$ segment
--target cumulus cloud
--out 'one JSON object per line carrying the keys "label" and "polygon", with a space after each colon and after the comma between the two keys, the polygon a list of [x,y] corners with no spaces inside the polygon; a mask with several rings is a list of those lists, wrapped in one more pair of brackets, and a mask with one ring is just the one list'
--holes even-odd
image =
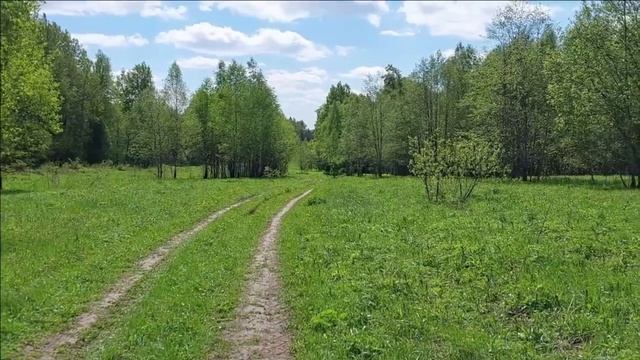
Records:
{"label": "cumulus cloud", "polygon": [[339,15],[354,16],[361,15],[375,26],[379,26],[381,15],[389,11],[389,7],[386,1],[330,1],[326,2],[322,1],[200,1],[199,8],[202,11],[225,10],[244,16],[252,17],[274,23],[289,23],[301,19],[316,17]]}
{"label": "cumulus cloud", "polygon": [[[471,40],[483,38],[486,34],[486,28],[490,23],[493,17],[499,9],[509,4],[501,1],[427,1],[423,2],[405,1],[398,11],[404,14],[406,22],[412,25],[421,26],[428,28],[431,35],[436,36],[456,36]],[[553,8],[548,6],[539,6],[545,11],[549,13],[553,12]],[[529,4],[526,6],[537,6]]]}
{"label": "cumulus cloud", "polygon": [[194,57],[178,59],[176,62],[181,68],[188,69],[217,69],[219,64],[220,60],[216,58],[205,57],[201,56],[196,56]]}
{"label": "cumulus cloud", "polygon": [[414,32],[410,31],[405,31],[387,30],[383,30],[379,32],[381,33],[379,34],[386,36],[401,37],[414,36],[415,34]]}
{"label": "cumulus cloud", "polygon": [[147,45],[149,41],[138,33],[131,35],[110,35],[99,33],[80,33],[76,34],[71,34],[72,37],[77,39],[82,45],[87,46],[112,47],[119,47],[138,46],[136,47]]}
{"label": "cumulus cloud", "polygon": [[385,73],[385,68],[381,66],[360,66],[353,69],[346,73],[342,73],[341,76],[346,78],[357,79],[364,79],[370,75],[376,75],[380,73]]}
{"label": "cumulus cloud", "polygon": [[51,1],[45,3],[40,12],[50,15],[73,16],[89,16],[102,15],[123,16],[135,14],[144,17],[157,17],[163,19],[184,19],[188,10],[184,5],[176,6],[169,6],[160,1]]}
{"label": "cumulus cloud", "polygon": [[222,10],[227,10],[245,16],[253,17],[271,22],[277,22],[288,23],[296,20],[310,17],[311,13],[309,8],[305,3],[282,1],[232,1],[228,2],[224,1],[201,1],[198,8],[203,11],[211,11],[215,9]]}
{"label": "cumulus cloud", "polygon": [[441,53],[444,58],[448,58],[454,55],[455,53],[455,49],[451,48],[447,48],[449,49],[442,50]]}
{"label": "cumulus cloud", "polygon": [[339,46],[335,46],[335,53],[339,56],[347,56],[356,49],[352,46],[343,46],[337,45]]}
{"label": "cumulus cloud", "polygon": [[380,27],[381,23],[381,16],[377,14],[370,14],[366,17],[368,22],[375,27]]}
{"label": "cumulus cloud", "polygon": [[329,80],[328,73],[323,69],[316,67],[308,67],[296,71],[292,71],[281,69],[268,70],[265,75],[269,83],[274,89],[279,99],[284,112],[287,114],[305,122],[308,126],[313,127],[316,117],[315,110],[323,103],[329,88]]}
{"label": "cumulus cloud", "polygon": [[220,56],[252,56],[264,54],[284,54],[295,58],[300,61],[311,61],[326,57],[332,52],[327,47],[312,42],[296,32],[265,28],[259,29],[256,33],[249,35],[231,28],[216,26],[207,22],[202,22],[182,28],[159,33],[154,40],[158,43],[168,44],[181,48],[204,54]]}

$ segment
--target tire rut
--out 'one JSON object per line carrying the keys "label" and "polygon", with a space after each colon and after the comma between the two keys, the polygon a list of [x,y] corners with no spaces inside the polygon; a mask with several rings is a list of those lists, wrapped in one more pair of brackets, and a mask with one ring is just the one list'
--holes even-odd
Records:
{"label": "tire rut", "polygon": [[82,333],[90,328],[102,318],[108,315],[109,308],[118,303],[131,288],[142,279],[144,275],[152,270],[157,266],[175,249],[198,233],[227,212],[244,204],[254,197],[251,196],[215,212],[198,223],[192,228],[179,233],[159,247],[146,257],[138,262],[133,272],[119,279],[101,299],[89,306],[88,310],[75,318],[71,326],[61,332],[55,333],[47,338],[38,346],[27,345],[22,352],[25,358],[32,359],[36,358],[45,359],[55,359],[57,350],[64,345],[73,345],[77,343]]}
{"label": "tire rut", "polygon": [[[293,359],[290,350],[291,338],[287,330],[288,317],[286,308],[280,300],[281,281],[279,277],[277,251],[277,238],[280,225],[283,217],[297,202],[312,192],[312,188],[291,200],[274,216],[262,238],[252,263],[245,286],[243,298],[236,312],[235,319],[228,324],[224,332],[224,337],[231,350],[224,358],[233,359],[267,359],[278,360]],[[220,359],[220,354],[209,356],[213,359]]]}

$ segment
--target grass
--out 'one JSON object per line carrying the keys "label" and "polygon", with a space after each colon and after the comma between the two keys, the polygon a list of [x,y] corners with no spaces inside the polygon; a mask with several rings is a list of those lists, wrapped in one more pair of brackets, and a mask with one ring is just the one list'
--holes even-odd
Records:
{"label": "grass", "polygon": [[640,219],[640,193],[621,189],[615,179],[555,178],[533,183],[490,181],[483,183],[467,205],[427,203],[420,182],[412,178],[326,178],[314,173],[273,180],[201,180],[199,168],[179,169],[179,179],[156,180],[151,170],[87,168],[14,174],[4,178],[7,189],[1,194],[1,323],[2,358],[14,357],[21,347],[62,328],[151,250],[212,212],[251,194],[261,194],[242,207],[232,210],[170,255],[166,261],[135,286],[109,317],[87,332],[78,346],[62,350],[67,358],[133,359],[144,358],[182,359],[203,357],[212,352],[224,357],[226,348],[220,337],[223,324],[232,318],[252,253],[271,216],[289,199],[313,185],[315,190],[284,218],[280,242],[281,263],[296,359],[354,358],[359,359],[535,359],[602,358],[631,359],[640,356]]}
{"label": "grass", "polygon": [[65,170],[45,171],[11,175],[3,179],[6,189],[1,194],[1,343],[1,358],[9,358],[24,344],[35,342],[47,334],[60,329],[83,310],[141,258],[176,233],[191,226],[205,216],[246,196],[280,190],[307,181],[294,176],[287,180],[200,180],[198,168],[179,169],[180,180],[156,180],[151,170],[133,170],[121,171],[103,168],[86,168],[77,171]]}
{"label": "grass", "polygon": [[287,183],[292,187],[281,188],[268,196],[257,199],[230,213],[194,238],[169,261],[134,291],[132,304],[117,311],[108,324],[86,337],[88,345],[81,354],[71,352],[69,358],[124,359],[154,358],[169,359],[203,358],[210,352],[224,353],[224,345],[221,338],[221,331],[225,322],[232,319],[241,294],[244,277],[256,246],[270,219],[289,199],[305,189],[299,182],[294,184]]}
{"label": "grass", "polygon": [[425,202],[419,181],[411,178],[388,178],[379,180],[356,178],[338,178],[323,183],[284,220],[280,248],[287,303],[291,309],[295,356],[300,359],[354,358],[359,359],[522,359],[608,358],[629,359],[640,357],[640,197],[640,193],[607,186],[584,184],[569,186],[558,181],[534,183],[504,182],[497,181],[482,183],[470,202],[463,206]]}

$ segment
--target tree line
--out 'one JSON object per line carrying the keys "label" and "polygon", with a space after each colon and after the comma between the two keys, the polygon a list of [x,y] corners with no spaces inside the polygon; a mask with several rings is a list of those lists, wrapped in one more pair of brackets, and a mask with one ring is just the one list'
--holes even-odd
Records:
{"label": "tree line", "polygon": [[312,143],[314,162],[318,168],[333,174],[391,173],[410,174],[413,155],[423,153],[421,147],[431,147],[428,152],[436,155],[439,144],[470,138],[481,140],[500,150],[499,162],[509,176],[525,180],[558,174],[619,174],[626,187],[640,189],[640,3],[631,1],[607,1],[603,2],[584,2],[571,23],[563,32],[555,29],[548,15],[538,7],[520,3],[509,4],[497,14],[487,29],[488,36],[498,44],[484,56],[472,47],[458,44],[453,55],[447,59],[440,52],[420,60],[410,74],[404,76],[392,65],[387,66],[384,73],[368,77],[361,93],[352,91],[347,84],[339,83],[331,87],[325,102],[317,111],[316,138]]}
{"label": "tree line", "polygon": [[174,62],[170,67],[161,89],[156,89],[150,67],[143,62],[113,77],[110,59],[100,50],[92,61],[77,40],[56,24],[38,15],[39,3],[34,1],[1,2],[1,107],[2,131],[0,161],[3,170],[36,166],[48,161],[56,162],[77,161],[90,164],[106,162],[156,168],[158,177],[166,176],[164,168],[170,166],[170,176],[176,177],[179,164],[202,164],[204,178],[276,176],[286,173],[290,155],[296,148],[298,123],[284,116],[274,93],[254,59],[245,66],[236,62],[220,63],[213,79],[206,79],[193,95],[189,96],[180,67]]}

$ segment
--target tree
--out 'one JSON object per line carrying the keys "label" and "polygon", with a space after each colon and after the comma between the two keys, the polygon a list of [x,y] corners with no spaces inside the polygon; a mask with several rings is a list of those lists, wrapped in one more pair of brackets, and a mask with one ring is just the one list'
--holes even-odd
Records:
{"label": "tree", "polygon": [[215,165],[215,157],[217,153],[216,140],[214,128],[214,124],[212,120],[213,106],[213,97],[214,85],[211,79],[207,78],[194,94],[191,100],[188,112],[196,118],[199,125],[200,146],[201,146],[200,154],[203,167],[203,176],[206,180],[209,176],[209,172],[213,177],[213,169]]}
{"label": "tree", "polygon": [[[0,162],[3,172],[11,165],[32,165],[42,161],[50,145],[52,136],[60,131],[60,127],[58,111],[60,107],[59,93],[48,61],[45,55],[42,34],[36,20],[39,4],[29,1],[13,1],[9,2],[0,2],[0,52],[1,102],[0,106],[1,130]],[[2,179],[0,174],[0,188],[2,188]]]}
{"label": "tree", "polygon": [[95,121],[95,116],[92,112],[92,106],[95,102],[93,98],[95,94],[93,86],[93,63],[87,56],[86,52],[77,40],[72,38],[70,34],[55,23],[51,22],[44,18],[40,24],[45,37],[45,53],[52,63],[52,69],[55,80],[58,84],[61,97],[61,105],[60,114],[63,131],[55,136],[52,143],[50,158],[57,161],[77,160],[84,161],[88,160],[87,150],[90,146],[94,129],[100,131],[98,127],[92,125]]}
{"label": "tree", "polygon": [[182,76],[181,68],[174,61],[169,69],[168,75],[164,82],[164,87],[162,93],[163,98],[171,110],[171,115],[172,121],[170,124],[170,152],[173,163],[173,178],[177,178],[177,166],[182,150],[181,144],[182,118],[183,113],[187,105],[187,88]]}
{"label": "tree", "polygon": [[562,48],[548,63],[546,69],[548,76],[552,78],[549,88],[550,98],[559,115],[563,143],[577,160],[577,167],[590,173],[597,171],[606,172],[614,171],[631,176],[627,185],[632,188],[640,188],[640,101],[640,20],[640,3],[629,1],[612,1],[599,3],[584,3],[574,23],[567,31]]}
{"label": "tree", "polygon": [[143,92],[154,89],[152,73],[150,67],[143,62],[134,66],[131,70],[127,71],[123,70],[116,80],[115,88],[117,109],[120,115],[116,120],[112,130],[112,139],[118,148],[113,151],[116,155],[115,160],[117,163],[124,162],[136,163],[132,154],[132,145],[136,140],[140,126],[135,117],[131,116],[131,111],[136,101],[139,100]]}
{"label": "tree", "polygon": [[333,175],[337,175],[342,169],[344,159],[340,150],[340,145],[343,128],[343,115],[341,111],[341,106],[351,95],[351,91],[348,85],[340,82],[336,85],[332,85],[326,98],[326,102],[317,111],[317,120],[316,122],[317,136],[315,148],[319,162],[319,168]]}
{"label": "tree", "polygon": [[109,127],[113,126],[116,114],[113,103],[113,81],[111,73],[111,67],[109,58],[102,51],[98,50],[95,61],[93,65],[93,70],[89,88],[92,93],[89,112],[91,114],[89,126],[89,140],[86,144],[86,157],[88,163],[97,163],[106,159],[109,154]]}
{"label": "tree", "polygon": [[387,119],[384,112],[385,99],[379,84],[380,75],[369,75],[365,81],[365,89],[367,104],[370,109],[368,113],[368,128],[371,134],[370,138],[374,153],[375,173],[377,177],[381,177],[383,169],[383,158],[387,127]]}
{"label": "tree", "polygon": [[485,61],[483,70],[474,78],[470,101],[475,114],[483,117],[475,119],[480,122],[489,120],[490,124],[483,130],[496,133],[503,148],[504,162],[509,164],[512,177],[519,177],[526,181],[533,175],[542,175],[549,156],[547,144],[551,143],[548,130],[553,128],[554,117],[546,97],[547,79],[542,75],[545,59],[550,53],[549,47],[554,47],[552,31],[548,15],[540,8],[522,3],[513,3],[500,10],[488,28],[489,37],[499,43]]}

